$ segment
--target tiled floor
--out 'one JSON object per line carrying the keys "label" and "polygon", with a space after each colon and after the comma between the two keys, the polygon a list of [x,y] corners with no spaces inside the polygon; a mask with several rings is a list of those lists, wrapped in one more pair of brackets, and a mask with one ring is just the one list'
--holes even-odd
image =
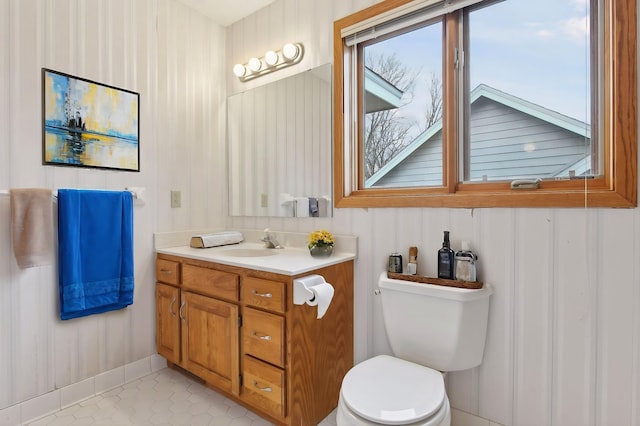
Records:
{"label": "tiled floor", "polygon": [[[117,426],[140,425],[194,426],[202,425],[221,426],[266,426],[271,424],[250,411],[179,372],[166,368],[74,405],[30,423],[34,426],[102,425]],[[335,411],[320,423],[320,426],[332,426],[336,424]]]}

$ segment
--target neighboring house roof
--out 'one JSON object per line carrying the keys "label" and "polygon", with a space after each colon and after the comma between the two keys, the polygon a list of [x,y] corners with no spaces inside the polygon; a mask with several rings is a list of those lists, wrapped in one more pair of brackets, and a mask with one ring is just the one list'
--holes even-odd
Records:
{"label": "neighboring house roof", "polygon": [[369,113],[398,108],[402,105],[401,100],[404,92],[379,75],[369,68],[365,67],[365,113]]}
{"label": "neighboring house roof", "polygon": [[538,105],[526,100],[499,90],[484,84],[479,84],[471,93],[470,103],[472,104],[481,97],[490,99],[537,118],[590,139],[590,126],[583,122],[565,115]]}
{"label": "neighboring house roof", "polygon": [[[590,141],[590,126],[580,121],[483,84],[472,90],[470,98],[471,107],[472,155],[474,150],[474,126],[480,127],[480,124],[475,124],[474,115],[479,115],[481,110],[489,108],[487,102],[492,102],[496,108],[501,108],[504,112],[506,107],[535,122],[573,135],[573,147],[577,146],[578,139],[583,146],[585,140]],[[439,119],[435,124],[415,138],[404,150],[399,153],[366,181],[365,186],[370,187],[380,183],[386,177],[398,172],[399,166],[405,165],[418,150],[424,151],[425,144],[430,141],[441,140],[442,123]],[[578,151],[574,149],[564,154],[568,158],[560,167],[549,164],[542,175],[550,175],[558,176],[567,174],[568,170],[575,170],[577,175],[583,173],[589,168],[590,156],[585,157],[583,150]],[[440,174],[441,181],[441,165],[439,169],[432,168],[432,174]],[[413,170],[414,178],[418,178],[416,169]],[[483,119],[477,118],[478,121],[488,121],[487,117]],[[482,125],[487,126],[486,122]],[[539,174],[532,171],[533,174]]]}

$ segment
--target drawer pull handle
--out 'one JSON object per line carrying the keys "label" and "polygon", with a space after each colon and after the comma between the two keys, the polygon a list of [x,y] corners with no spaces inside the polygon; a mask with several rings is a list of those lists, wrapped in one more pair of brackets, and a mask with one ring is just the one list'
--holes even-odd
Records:
{"label": "drawer pull handle", "polygon": [[270,298],[271,298],[274,296],[270,293],[259,293],[254,289],[253,291],[252,289],[252,294],[253,294],[259,297]]}
{"label": "drawer pull handle", "polygon": [[172,274],[173,272],[172,270],[166,269],[160,269],[160,272],[166,274]]}
{"label": "drawer pull handle", "polygon": [[179,310],[179,316],[181,320],[186,321],[186,319],[183,315],[183,307],[185,306],[186,302],[183,302],[180,307]]}
{"label": "drawer pull handle", "polygon": [[270,387],[261,387],[259,386],[257,381],[253,380],[253,386],[257,389],[264,392],[271,392],[274,390]]}
{"label": "drawer pull handle", "polygon": [[170,312],[173,317],[177,316],[176,315],[176,314],[173,310],[174,303],[176,302],[176,298],[174,297],[171,302],[170,305]]}
{"label": "drawer pull handle", "polygon": [[268,341],[272,340],[272,337],[269,335],[262,335],[258,334],[255,330],[254,332],[253,330],[252,335],[255,337],[262,340]]}

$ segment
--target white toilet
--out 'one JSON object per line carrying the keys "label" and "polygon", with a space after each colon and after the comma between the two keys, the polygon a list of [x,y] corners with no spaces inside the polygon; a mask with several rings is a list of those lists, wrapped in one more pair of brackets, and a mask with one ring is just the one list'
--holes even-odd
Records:
{"label": "white toilet", "polygon": [[487,326],[489,302],[492,289],[486,285],[482,289],[474,290],[417,283],[387,278],[387,273],[383,272],[378,279],[385,326],[389,342],[395,357],[383,355],[369,359],[353,367],[345,376],[342,383],[337,411],[337,426],[377,425],[438,426],[449,426],[451,421],[450,408],[444,385],[443,372],[470,369],[482,363]]}

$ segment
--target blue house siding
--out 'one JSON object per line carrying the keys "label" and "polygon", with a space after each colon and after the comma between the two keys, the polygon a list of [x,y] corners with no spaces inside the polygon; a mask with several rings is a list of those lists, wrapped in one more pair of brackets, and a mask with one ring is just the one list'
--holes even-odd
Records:
{"label": "blue house siding", "polygon": [[554,177],[568,165],[576,162],[590,154],[590,140],[582,136],[530,115],[485,98],[480,98],[472,105],[470,130],[471,134],[471,181],[482,180],[483,175],[487,175],[489,179],[509,179],[533,177],[548,178]]}
{"label": "blue house siding", "polygon": [[[581,134],[575,132],[581,129],[578,121],[558,114],[482,85],[471,105],[470,138],[471,151],[470,160],[470,181],[481,181],[485,175],[489,180],[511,180],[521,178],[542,178],[567,177],[568,167],[590,156],[590,129],[584,124]],[[426,132],[411,143],[405,152],[400,155],[368,180],[367,185],[373,187],[389,187],[442,186],[442,131]],[[501,96],[505,97],[505,103],[501,102]],[[481,95],[488,91],[488,96]]]}

